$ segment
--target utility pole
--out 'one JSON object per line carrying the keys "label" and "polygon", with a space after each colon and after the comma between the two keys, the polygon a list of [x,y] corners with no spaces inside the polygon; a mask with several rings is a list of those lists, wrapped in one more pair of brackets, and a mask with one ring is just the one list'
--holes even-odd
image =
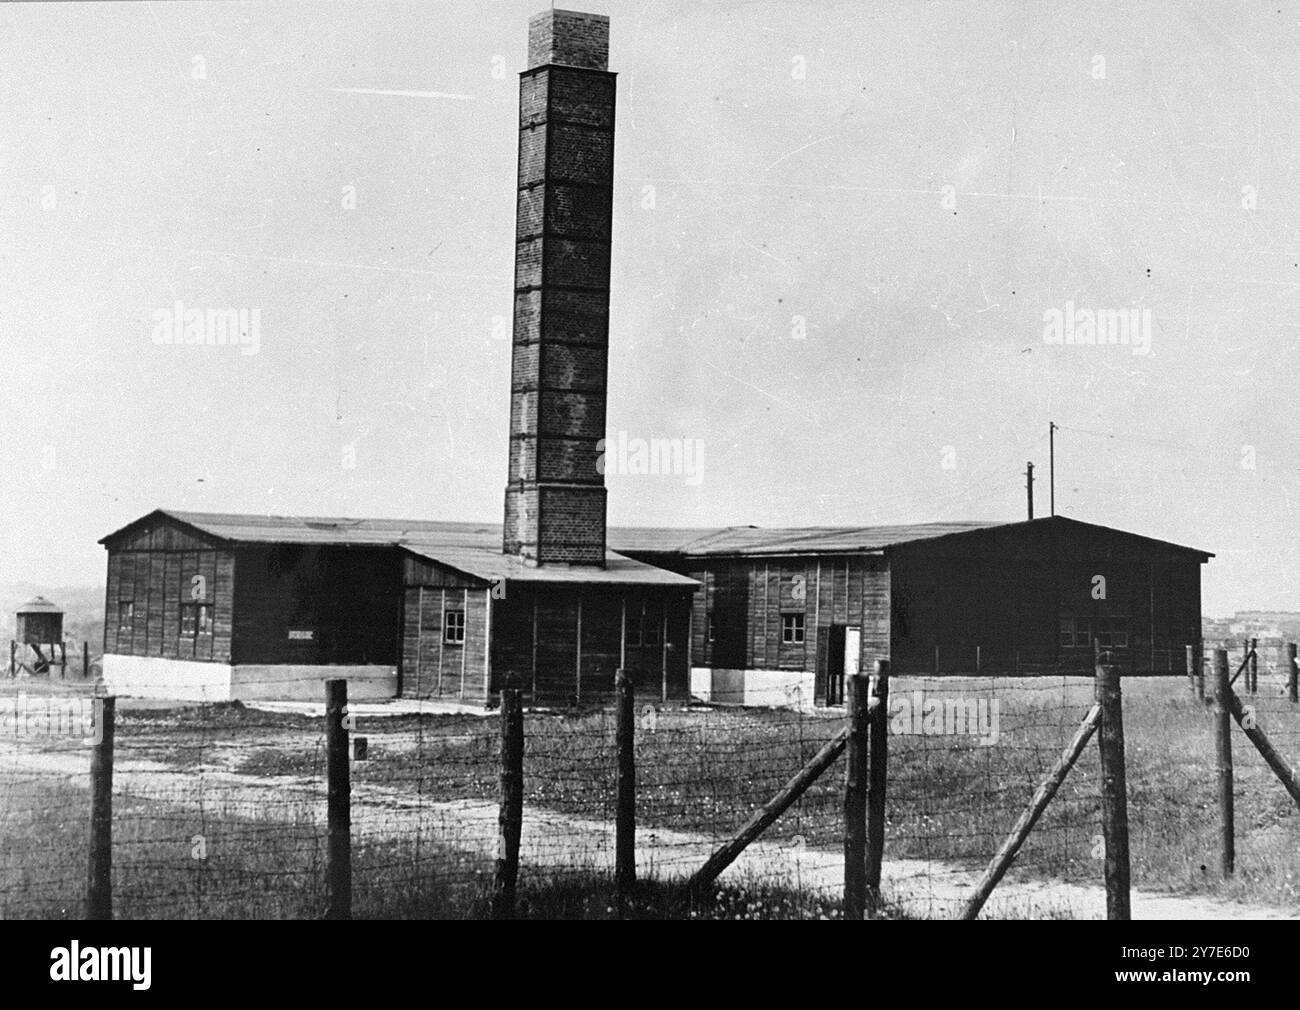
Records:
{"label": "utility pole", "polygon": [[1034,516],[1033,479],[1034,464],[1031,462],[1027,462],[1026,477],[1027,504],[1028,510],[1028,519],[1032,520]]}
{"label": "utility pole", "polygon": [[1049,487],[1050,515],[1055,517],[1055,477],[1054,454],[1054,434],[1057,428],[1054,422],[1049,422]]}

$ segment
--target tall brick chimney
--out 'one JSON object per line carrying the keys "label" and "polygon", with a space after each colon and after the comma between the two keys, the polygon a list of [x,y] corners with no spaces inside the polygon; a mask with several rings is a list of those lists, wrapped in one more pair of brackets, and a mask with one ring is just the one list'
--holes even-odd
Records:
{"label": "tall brick chimney", "polygon": [[509,478],[505,496],[503,549],[532,563],[605,564],[606,497],[603,474],[597,470],[597,442],[605,436],[615,88],[615,74],[607,72],[609,18],[563,10],[545,10],[529,20],[528,68],[521,75],[515,290],[512,359]]}

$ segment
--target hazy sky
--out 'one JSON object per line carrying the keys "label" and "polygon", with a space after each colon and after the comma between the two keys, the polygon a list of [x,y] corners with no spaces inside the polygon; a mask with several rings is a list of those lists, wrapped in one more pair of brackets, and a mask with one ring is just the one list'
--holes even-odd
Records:
{"label": "hazy sky", "polygon": [[[583,8],[611,15],[611,69],[619,72],[609,429],[632,437],[702,440],[703,475],[610,475],[610,523],[804,525],[1024,517],[1023,464],[1039,466],[1038,514],[1047,512],[1048,420],[1057,421],[1058,512],[1214,551],[1203,582],[1207,613],[1257,606],[1300,609],[1300,439],[1297,434],[1300,309],[1300,11],[1290,4],[1125,4],[593,2]],[[25,4],[0,7],[0,417],[0,578],[58,585],[103,578],[101,536],[153,508],[499,520],[506,472],[517,94],[528,20],[540,0],[467,3]],[[257,348],[155,344],[155,313],[185,307],[259,310]],[[1045,313],[1148,309],[1151,350],[1044,343]]]}

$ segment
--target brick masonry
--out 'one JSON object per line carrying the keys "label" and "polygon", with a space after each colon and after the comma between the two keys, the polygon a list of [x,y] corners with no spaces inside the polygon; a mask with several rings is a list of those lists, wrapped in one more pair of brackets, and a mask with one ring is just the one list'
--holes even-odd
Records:
{"label": "brick masonry", "polygon": [[599,70],[607,69],[609,32],[609,18],[601,15],[563,10],[550,9],[534,15],[529,22],[528,58],[530,68],[546,64],[560,64]]}
{"label": "brick masonry", "polygon": [[502,548],[535,563],[604,564],[606,495],[596,447],[605,430],[613,168],[615,76],[607,71],[609,18],[561,10],[547,10],[529,20],[529,68],[521,75],[514,326],[512,347],[510,447]]}

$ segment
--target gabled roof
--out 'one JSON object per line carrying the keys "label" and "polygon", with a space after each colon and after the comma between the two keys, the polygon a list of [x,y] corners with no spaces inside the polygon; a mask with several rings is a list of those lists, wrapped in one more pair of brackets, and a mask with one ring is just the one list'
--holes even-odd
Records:
{"label": "gabled roof", "polygon": [[607,535],[609,544],[622,552],[645,555],[675,553],[690,557],[717,556],[781,556],[878,552],[911,544],[957,536],[978,535],[982,532],[1044,526],[1050,524],[1125,536],[1197,555],[1204,559],[1215,556],[1209,552],[1063,516],[1053,516],[1020,521],[956,521],[898,525],[772,528],[744,526],[715,529],[678,529],[677,545],[673,547],[669,529],[610,528]]}
{"label": "gabled roof", "polygon": [[605,566],[554,565],[528,566],[520,558],[502,553],[500,525],[457,522],[329,517],[303,517],[195,512],[158,509],[99,540],[103,544],[155,517],[166,518],[228,543],[254,543],[398,548],[486,582],[502,579],[518,581],[577,584],[594,583],[692,588],[699,584],[693,579],[607,550]]}
{"label": "gabled roof", "polygon": [[606,540],[610,549],[621,551],[633,551],[645,554],[681,554],[716,537],[738,530],[751,529],[756,527],[717,527],[699,528],[677,527],[612,527],[607,529]]}
{"label": "gabled roof", "polygon": [[612,527],[607,530],[607,566],[526,566],[519,558],[501,553],[501,528],[498,524],[415,520],[272,516],[158,510],[100,540],[102,544],[155,516],[164,516],[224,541],[359,546],[394,546],[483,580],[506,578],[520,581],[591,582],[693,586],[695,581],[626,556],[630,554],[694,556],[778,556],[875,552],[918,542],[995,530],[1046,524],[1064,524],[1128,536],[1210,558],[1212,553],[1061,516],[1011,522],[977,521],[868,526],[762,528],[747,526],[717,528]]}
{"label": "gabled roof", "polygon": [[[999,526],[1006,523],[969,521],[856,527],[811,527],[777,528],[737,527],[708,531],[680,531],[689,534],[699,532],[703,535],[682,539],[677,552],[693,556],[724,555],[779,555],[830,553],[859,553],[877,551],[899,544]],[[627,530],[628,542],[620,542],[620,549],[630,551],[643,549],[633,543],[637,530]],[[610,530],[611,540],[616,531]]]}

